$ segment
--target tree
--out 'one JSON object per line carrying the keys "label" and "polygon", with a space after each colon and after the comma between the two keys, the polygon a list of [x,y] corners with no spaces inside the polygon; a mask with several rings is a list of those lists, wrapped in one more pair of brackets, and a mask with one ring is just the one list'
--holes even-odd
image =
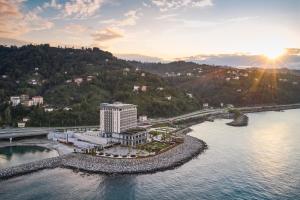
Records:
{"label": "tree", "polygon": [[11,115],[11,111],[10,107],[7,107],[4,112],[4,116],[6,124],[11,124],[12,120]]}

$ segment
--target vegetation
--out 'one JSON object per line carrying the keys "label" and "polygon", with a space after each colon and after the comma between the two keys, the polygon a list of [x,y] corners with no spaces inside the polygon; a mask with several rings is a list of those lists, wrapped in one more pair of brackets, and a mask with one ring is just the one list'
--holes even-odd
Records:
{"label": "vegetation", "polygon": [[296,70],[289,70],[284,68],[280,69],[269,69],[255,68],[239,69],[226,66],[217,66],[201,65],[194,63],[180,61],[166,64],[159,63],[155,64],[132,62],[136,65],[147,71],[164,77],[170,85],[179,90],[182,90],[192,94],[197,99],[199,104],[207,103],[211,106],[220,107],[221,102],[223,105],[230,104],[237,106],[259,105],[266,104],[279,104],[300,103],[300,93],[298,92],[300,88],[300,73]]}
{"label": "vegetation", "polygon": [[[15,126],[17,122],[23,119],[23,117],[29,117],[28,126],[64,126],[95,125],[99,123],[99,115],[98,111],[100,102],[110,102],[119,101],[138,105],[138,114],[144,114],[150,117],[167,117],[181,114],[195,110],[200,108],[197,100],[187,97],[183,91],[176,90],[169,86],[165,80],[159,76],[136,69],[131,63],[118,59],[108,52],[103,51],[97,48],[79,49],[52,47],[48,45],[39,45],[37,46],[29,45],[21,47],[8,47],[0,46],[0,125],[11,125]],[[10,96],[18,96],[22,94],[28,94],[30,97],[38,95],[43,96],[46,105],[55,109],[53,112],[45,112],[43,107],[26,107],[19,105],[13,108],[9,103]],[[136,86],[147,86],[146,91],[140,91],[133,92],[133,87]],[[75,78],[83,78],[82,83],[78,84],[74,83]],[[73,110],[66,111],[62,108],[69,107]],[[172,100],[167,100],[165,96],[172,96]],[[32,84],[32,80],[36,80],[37,84]],[[163,90],[157,90],[157,88],[163,88]]]}
{"label": "vegetation", "polygon": [[170,145],[171,144],[162,142],[154,141],[143,145],[140,145],[138,148],[142,150],[145,150],[149,152],[153,152],[157,153],[162,150],[170,146]]}

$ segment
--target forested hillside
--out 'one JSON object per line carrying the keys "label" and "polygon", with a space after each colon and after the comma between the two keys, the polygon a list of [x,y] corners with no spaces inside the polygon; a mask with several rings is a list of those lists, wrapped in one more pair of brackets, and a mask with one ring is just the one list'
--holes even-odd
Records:
{"label": "forested hillside", "polygon": [[172,87],[187,91],[192,94],[201,103],[208,103],[214,106],[219,106],[220,103],[227,104],[233,104],[237,106],[252,105],[275,104],[298,103],[300,102],[300,76],[299,71],[286,69],[254,68],[241,69],[224,66],[219,66],[201,65],[189,62],[180,61],[165,64],[159,63],[142,63],[132,62],[134,65],[139,66],[144,70],[159,75],[165,79]]}
{"label": "forested hillside", "polygon": [[[185,91],[181,91],[171,88],[164,79],[156,75],[144,72],[135,68],[132,64],[114,57],[111,53],[100,50],[98,48],[88,49],[57,48],[46,45],[33,46],[29,45],[18,48],[0,46],[0,108],[1,116],[0,121],[2,125],[14,125],[25,117],[30,118],[28,126],[67,126],[97,124],[99,123],[99,116],[98,111],[100,102],[110,102],[119,101],[137,104],[139,114],[145,114],[151,117],[163,117],[172,116],[192,111],[200,108],[197,100],[186,95]],[[44,106],[39,106],[27,107],[20,104],[14,107],[9,104],[10,97],[20,95],[25,93],[31,97],[38,95],[44,97]],[[53,112],[45,112],[45,108],[54,108]],[[64,110],[66,107],[72,109]]]}

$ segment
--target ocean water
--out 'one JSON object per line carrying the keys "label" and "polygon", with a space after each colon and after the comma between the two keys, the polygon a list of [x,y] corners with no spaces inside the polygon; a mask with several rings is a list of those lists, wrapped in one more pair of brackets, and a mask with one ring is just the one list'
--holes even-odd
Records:
{"label": "ocean water", "polygon": [[283,112],[269,112],[249,114],[249,127],[230,127],[225,124],[229,120],[217,120],[213,122],[206,122],[192,127],[193,131],[190,135],[200,138],[207,142],[209,149],[204,153],[187,163],[173,170],[144,175],[125,175],[109,176],[77,172],[67,169],[58,169],[45,170],[22,176],[0,181],[0,199],[91,199],[112,200],[143,199],[158,199],[162,200],[173,199],[181,200],[186,199],[205,199],[222,200],[229,199],[250,200],[254,199],[271,200],[278,199],[296,200],[300,199],[300,110],[290,110]]}
{"label": "ocean water", "polygon": [[56,151],[47,149],[47,148],[35,146],[11,146],[9,147],[4,147],[0,148],[0,169],[25,163],[42,159],[47,158],[58,156],[58,154]]}

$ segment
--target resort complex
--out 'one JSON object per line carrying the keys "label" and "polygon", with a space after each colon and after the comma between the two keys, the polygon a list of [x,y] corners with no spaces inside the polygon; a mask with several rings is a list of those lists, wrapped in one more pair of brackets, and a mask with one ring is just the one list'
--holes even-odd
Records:
{"label": "resort complex", "polygon": [[99,128],[93,128],[81,130],[75,128],[62,130],[58,129],[49,133],[48,138],[73,148],[75,153],[89,154],[96,156],[119,158],[131,158],[153,156],[172,148],[178,144],[183,143],[184,139],[176,135],[177,128],[164,125],[162,126],[154,127],[149,123],[147,123],[147,116],[142,116],[143,121],[138,124],[137,106],[132,104],[127,104],[119,102],[115,102],[113,103],[101,103],[100,105]]}

